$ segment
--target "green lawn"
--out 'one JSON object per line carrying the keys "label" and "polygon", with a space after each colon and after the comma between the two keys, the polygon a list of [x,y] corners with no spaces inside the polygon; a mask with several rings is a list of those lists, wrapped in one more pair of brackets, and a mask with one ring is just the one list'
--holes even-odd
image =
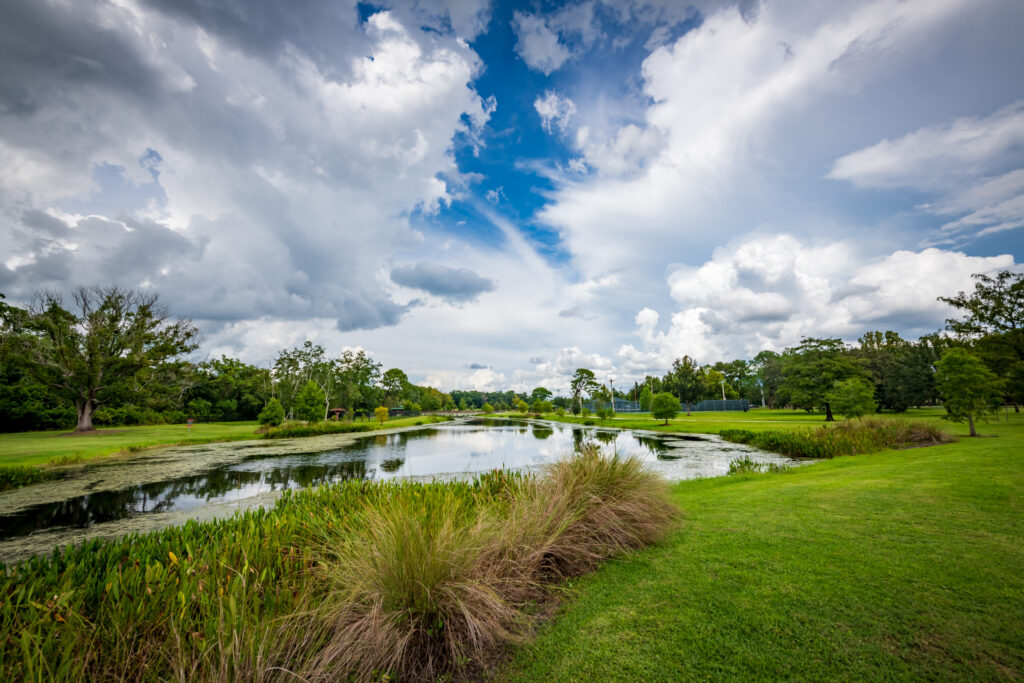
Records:
{"label": "green lawn", "polygon": [[[995,438],[962,439],[954,444],[834,459],[778,474],[736,476],[679,483],[674,494],[685,516],[678,531],[660,545],[609,563],[571,587],[559,615],[502,670],[506,680],[598,680],[763,679],[1016,679],[1024,673],[1024,417],[1010,413],[1010,422],[983,424],[980,431]],[[956,424],[950,430],[962,436],[967,430]]]}
{"label": "green lawn", "polygon": [[[255,422],[197,423],[190,430],[184,425],[165,425],[120,427],[98,430],[93,434],[80,435],[65,431],[31,432],[0,434],[0,467],[29,465],[40,466],[80,461],[122,452],[130,447],[143,448],[164,445],[178,445],[255,439],[260,437],[255,431],[259,425]],[[384,429],[414,425],[419,420],[429,421],[430,417],[408,417],[384,422]]]}
{"label": "green lawn", "polygon": [[[592,422],[594,426],[673,432],[717,433],[724,429],[745,429],[757,431],[776,429],[795,429],[821,426],[825,424],[823,414],[810,414],[802,410],[784,410],[754,409],[748,412],[725,411],[694,412],[689,416],[682,412],[666,426],[663,421],[652,418],[649,413],[626,415],[621,414],[606,420],[600,420],[592,414],[586,418],[570,415],[559,417],[554,413],[543,414],[543,419],[576,424]],[[909,410],[898,415],[884,414],[879,416],[885,418],[923,420],[932,421],[941,419],[945,412],[942,408],[923,408]]]}

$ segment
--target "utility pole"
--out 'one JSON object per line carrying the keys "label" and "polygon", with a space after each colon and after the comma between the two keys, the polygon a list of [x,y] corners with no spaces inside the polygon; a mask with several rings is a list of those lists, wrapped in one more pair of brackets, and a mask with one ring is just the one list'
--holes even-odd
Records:
{"label": "utility pole", "polygon": [[615,405],[614,384],[614,377],[609,377],[611,392],[611,404],[613,416],[615,413]]}
{"label": "utility pole", "polygon": [[726,397],[724,387],[725,382],[724,379],[720,380],[722,392],[722,400],[725,401]]}

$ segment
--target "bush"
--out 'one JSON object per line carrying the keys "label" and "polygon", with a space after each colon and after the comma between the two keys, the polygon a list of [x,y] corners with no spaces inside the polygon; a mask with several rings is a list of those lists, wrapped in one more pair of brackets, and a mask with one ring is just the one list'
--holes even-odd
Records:
{"label": "bush", "polygon": [[281,425],[285,418],[285,412],[283,406],[276,397],[272,397],[263,409],[258,416],[258,422],[262,425],[277,426]]}
{"label": "bush", "polygon": [[668,497],[668,484],[633,458],[603,457],[594,445],[585,445],[580,454],[551,466],[541,477],[497,471],[468,482],[372,482],[357,480],[299,491],[286,491],[272,509],[250,509],[227,519],[187,523],[150,533],[68,546],[0,570],[0,674],[0,679],[254,680],[285,669],[296,680],[445,679],[462,674],[467,664],[478,665],[529,631],[539,602],[553,595],[552,583],[589,570],[604,558],[661,539],[678,513]]}
{"label": "bush", "polygon": [[321,421],[319,422],[289,422],[279,427],[266,429],[263,433],[263,438],[268,439],[293,438],[335,434],[372,431],[375,427],[370,423],[354,423]]}
{"label": "bush", "polygon": [[774,452],[797,458],[827,459],[839,456],[860,454],[891,448],[947,443],[953,440],[951,436],[937,427],[928,423],[899,420],[866,419],[858,422],[847,422],[811,429],[787,431],[771,430],[756,432],[745,430],[721,430],[720,435],[723,439],[737,443],[748,444],[760,449]]}

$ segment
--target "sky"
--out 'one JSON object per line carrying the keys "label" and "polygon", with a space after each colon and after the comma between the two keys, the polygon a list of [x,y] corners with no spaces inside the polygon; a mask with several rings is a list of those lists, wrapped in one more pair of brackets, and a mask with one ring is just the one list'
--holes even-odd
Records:
{"label": "sky", "polygon": [[1024,269],[1017,260],[1024,238],[1024,7],[1020,0],[740,0],[585,0],[581,2],[446,0],[364,3],[335,0],[283,3],[273,0],[16,0],[5,4],[0,40],[0,289],[10,302],[27,303],[35,291],[115,284],[158,293],[174,313],[191,318],[204,333],[203,356],[230,355],[266,367],[280,350],[311,339],[333,354],[358,346],[421,384],[450,389],[566,389],[571,372],[583,366],[621,387],[648,374],[662,374],[684,353],[702,363],[751,357],[762,349],[782,350],[808,335],[856,341],[865,331],[892,329],[911,339],[937,331],[954,312],[936,298],[972,288],[972,274]]}

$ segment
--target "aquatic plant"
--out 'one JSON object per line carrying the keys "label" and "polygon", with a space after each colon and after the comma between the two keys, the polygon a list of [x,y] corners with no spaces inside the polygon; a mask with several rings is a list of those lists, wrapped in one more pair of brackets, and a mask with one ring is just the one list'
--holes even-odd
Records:
{"label": "aquatic plant", "polygon": [[242,511],[227,519],[189,523],[155,532],[55,549],[51,555],[0,569],[0,679],[263,680],[300,676],[305,679],[442,677],[479,665],[497,648],[516,641],[529,630],[535,602],[550,596],[551,582],[589,570],[604,557],[657,540],[677,513],[667,497],[667,485],[633,458],[602,457],[596,446],[584,446],[580,454],[554,465],[540,477],[496,470],[468,482],[350,481],[285,493],[273,508]]}

